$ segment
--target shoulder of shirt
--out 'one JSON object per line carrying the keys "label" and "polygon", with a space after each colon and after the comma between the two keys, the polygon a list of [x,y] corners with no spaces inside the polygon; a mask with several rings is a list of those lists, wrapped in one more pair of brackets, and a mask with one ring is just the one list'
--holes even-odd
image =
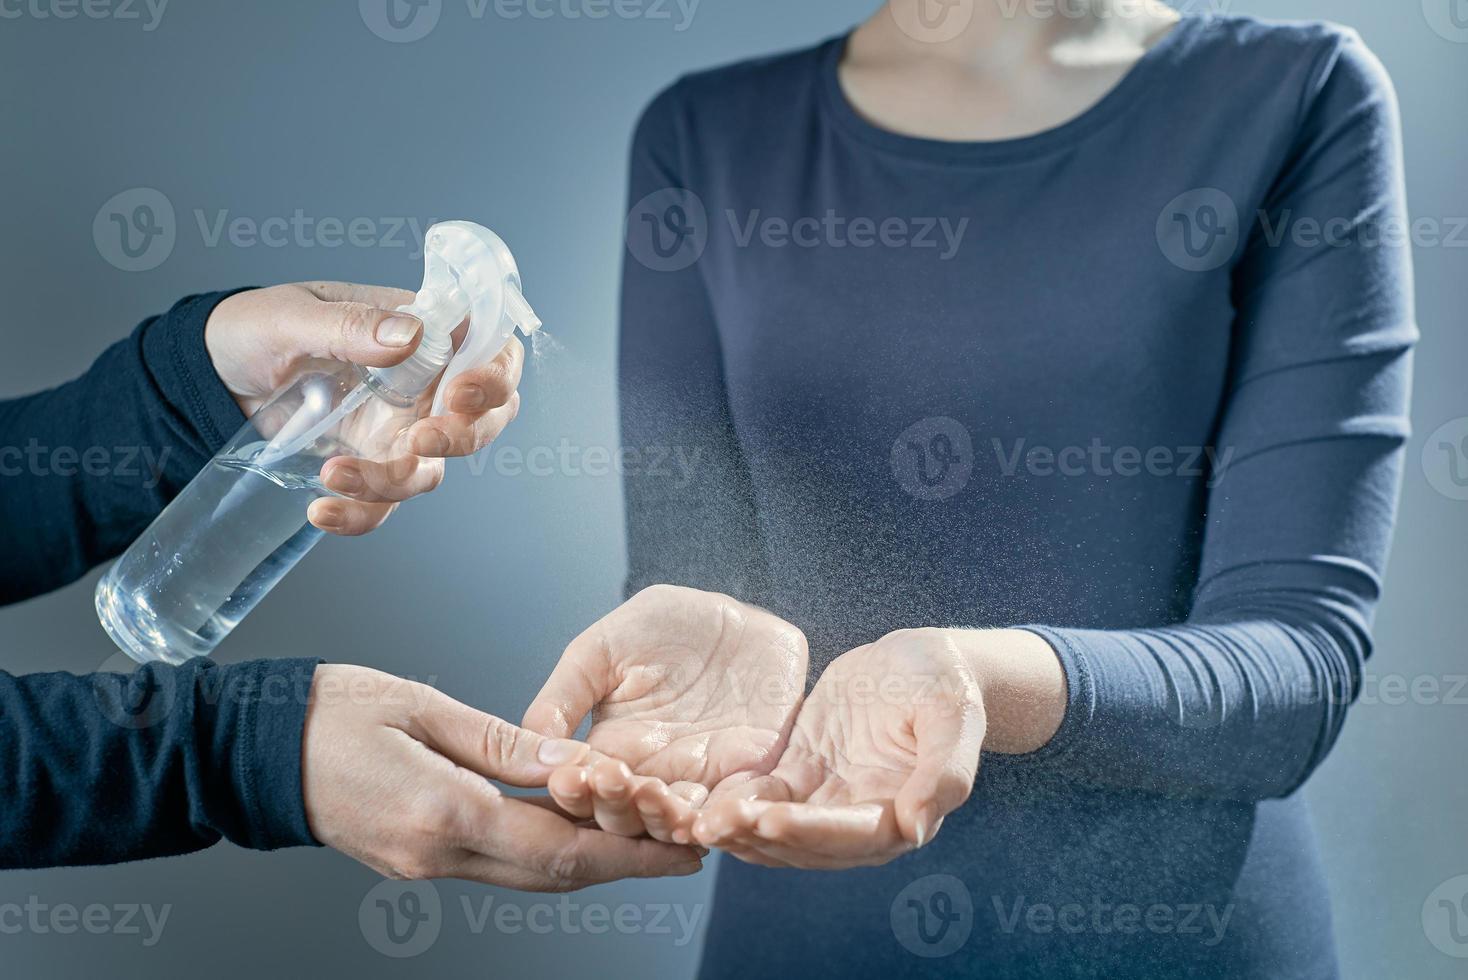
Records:
{"label": "shoulder of shirt", "polygon": [[[1302,113],[1328,83],[1394,99],[1388,74],[1354,29],[1330,22],[1270,20],[1241,15],[1205,14],[1185,17],[1184,26],[1189,30],[1174,61],[1178,69],[1209,88],[1227,88],[1246,98],[1249,85],[1299,87]],[[700,119],[715,125],[743,122],[756,125],[764,115],[779,111],[819,84],[821,58],[837,38],[804,48],[736,62],[686,74],[657,94],[643,111],[634,142],[655,145],[701,130]]]}
{"label": "shoulder of shirt", "polygon": [[[1239,15],[1204,15],[1197,18],[1181,62],[1192,69],[1218,69],[1219,82],[1228,86],[1244,75],[1263,80],[1282,80],[1292,77],[1302,78],[1305,88],[1301,97],[1308,102],[1328,80],[1389,94],[1392,85],[1384,67],[1353,28],[1331,22],[1271,20]],[[1237,69],[1230,73],[1230,63]]]}
{"label": "shoulder of shirt", "polygon": [[694,119],[730,120],[776,111],[787,104],[796,93],[818,82],[820,61],[828,46],[837,41],[828,40],[813,46],[735,62],[686,74],[659,92],[644,109],[638,125],[638,140],[657,139],[660,134],[683,129]]}

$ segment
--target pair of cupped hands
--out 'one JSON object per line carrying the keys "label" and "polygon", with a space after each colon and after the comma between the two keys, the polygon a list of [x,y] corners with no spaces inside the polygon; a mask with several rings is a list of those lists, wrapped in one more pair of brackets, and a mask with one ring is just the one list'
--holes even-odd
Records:
{"label": "pair of cupped hands", "polygon": [[[1065,682],[1052,650],[1035,634],[1013,630],[914,629],[896,631],[834,659],[807,694],[807,640],[795,625],[729,596],[666,585],[646,589],[573,640],[518,726],[454,700],[431,687],[351,664],[321,665],[314,674],[303,737],[302,791],[307,820],[316,839],[396,878],[458,877],[527,890],[564,891],[619,878],[694,874],[711,847],[761,865],[832,869],[884,863],[932,840],[944,817],[970,796],[982,749],[1025,752],[1047,742],[1063,713]],[[257,411],[281,385],[319,361],[389,366],[408,357],[421,338],[421,323],[395,312],[412,294],[379,287],[316,281],[238,293],[217,304],[203,338],[214,369],[246,415]],[[308,518],[321,529],[348,536],[373,531],[406,499],[433,490],[443,478],[445,458],[473,454],[494,439],[518,411],[523,349],[514,339],[492,362],[461,374],[446,393],[447,415],[417,420],[377,459],[334,457],[321,473],[333,495],[313,502]],[[538,795],[507,795],[495,783],[546,791]],[[585,740],[572,737],[589,718]]]}
{"label": "pair of cupped hands", "polygon": [[[304,792],[308,816],[318,839],[395,878],[460,877],[529,890],[568,890],[620,877],[694,874],[711,847],[763,866],[836,869],[884,863],[925,844],[972,791],[987,727],[984,689],[954,630],[900,630],[834,659],[807,694],[808,647],[801,630],[771,613],[722,594],[658,584],[642,591],[571,641],[519,726],[460,704],[434,689],[358,667],[318,667],[305,736]],[[494,782],[546,790],[540,795],[507,796]],[[571,737],[590,719],[584,741]],[[349,686],[361,683],[358,697],[344,696]]]}

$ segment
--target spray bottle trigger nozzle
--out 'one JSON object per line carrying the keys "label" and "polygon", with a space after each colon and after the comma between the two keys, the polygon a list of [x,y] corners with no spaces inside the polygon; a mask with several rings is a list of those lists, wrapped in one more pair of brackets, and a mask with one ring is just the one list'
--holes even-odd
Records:
{"label": "spray bottle trigger nozzle", "polygon": [[521,333],[528,337],[541,328],[542,322],[531,307],[518,287],[511,283],[507,283],[505,294],[506,313]]}

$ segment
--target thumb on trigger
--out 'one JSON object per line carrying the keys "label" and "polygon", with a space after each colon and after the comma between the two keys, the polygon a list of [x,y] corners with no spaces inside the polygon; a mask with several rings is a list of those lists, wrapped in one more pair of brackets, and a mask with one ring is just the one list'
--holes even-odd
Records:
{"label": "thumb on trigger", "polygon": [[320,341],[312,346],[331,359],[374,367],[389,367],[404,361],[416,347],[422,335],[423,326],[420,320],[410,314],[380,309],[363,303],[337,302],[322,304],[318,321],[310,325],[320,332]]}

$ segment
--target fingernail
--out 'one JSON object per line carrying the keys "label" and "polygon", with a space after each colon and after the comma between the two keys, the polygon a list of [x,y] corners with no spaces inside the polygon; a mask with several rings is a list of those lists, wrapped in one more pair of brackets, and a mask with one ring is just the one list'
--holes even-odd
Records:
{"label": "fingernail", "polygon": [[447,435],[437,429],[425,427],[414,436],[414,442],[415,452],[420,455],[434,457],[442,456],[447,452],[450,446],[450,441]]}
{"label": "fingernail", "polygon": [[343,515],[341,509],[337,507],[324,507],[319,509],[313,519],[313,523],[319,528],[326,530],[333,530],[340,529],[343,525]]}
{"label": "fingernail", "polygon": [[421,324],[417,319],[406,316],[394,316],[383,321],[377,326],[376,337],[379,343],[391,347],[402,347],[408,345],[416,337]]}
{"label": "fingernail", "polygon": [[334,473],[331,481],[341,493],[353,494],[361,492],[364,486],[364,482],[361,473],[353,466],[340,466]]}
{"label": "fingernail", "polygon": [[700,858],[706,858],[710,853],[710,849],[700,845],[695,845],[694,850],[699,854]]}
{"label": "fingernail", "polygon": [[674,829],[671,835],[674,841],[679,844],[685,845],[690,844],[692,839],[689,832],[683,828]]}
{"label": "fingernail", "polygon": [[571,740],[556,739],[543,742],[538,749],[537,757],[541,763],[550,766],[557,766],[570,764],[580,760],[586,747],[582,744]]}
{"label": "fingernail", "polygon": [[685,863],[675,866],[672,873],[677,876],[688,876],[700,872],[703,868],[701,861],[699,862]]}
{"label": "fingernail", "polygon": [[450,404],[450,409],[457,413],[471,413],[478,412],[487,407],[488,397],[485,391],[478,387],[467,387],[461,389],[454,394]]}
{"label": "fingernail", "polygon": [[933,839],[942,825],[944,819],[943,815],[932,817],[925,813],[918,816],[915,822],[916,846],[920,848]]}

